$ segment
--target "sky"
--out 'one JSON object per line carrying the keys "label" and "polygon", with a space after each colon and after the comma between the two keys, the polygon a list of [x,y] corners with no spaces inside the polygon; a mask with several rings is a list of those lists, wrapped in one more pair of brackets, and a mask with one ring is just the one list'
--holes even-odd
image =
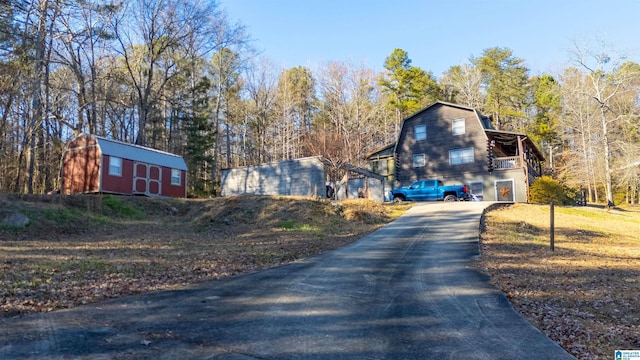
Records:
{"label": "sky", "polygon": [[606,44],[608,51],[626,55],[629,60],[640,63],[640,0],[460,0],[454,1],[412,0],[220,0],[219,4],[233,21],[237,21],[246,27],[256,49],[278,66],[289,68],[302,65],[314,70],[331,61],[346,62],[365,66],[376,71],[384,71],[384,61],[396,47],[405,50],[414,65],[439,77],[452,66],[464,64],[472,57],[480,57],[485,49],[496,47],[511,49],[515,57],[524,60],[532,75],[547,73],[556,75],[570,65],[576,42],[583,48],[601,49],[600,43]]}

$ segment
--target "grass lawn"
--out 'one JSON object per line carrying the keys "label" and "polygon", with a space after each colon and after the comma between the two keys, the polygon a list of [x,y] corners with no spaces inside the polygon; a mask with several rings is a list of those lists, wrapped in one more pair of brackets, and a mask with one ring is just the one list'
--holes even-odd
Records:
{"label": "grass lawn", "polygon": [[482,267],[491,275],[493,282],[503,290],[514,305],[527,319],[579,359],[612,359],[616,349],[640,349],[640,208],[605,209],[594,207],[555,207],[555,251],[550,251],[550,206],[515,204],[486,213],[484,221],[484,231],[481,235]]}

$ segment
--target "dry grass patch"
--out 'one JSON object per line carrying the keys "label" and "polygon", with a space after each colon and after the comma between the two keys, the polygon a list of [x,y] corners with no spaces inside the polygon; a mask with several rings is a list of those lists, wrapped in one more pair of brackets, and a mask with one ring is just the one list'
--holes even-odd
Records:
{"label": "dry grass patch", "polygon": [[305,198],[248,196],[200,200],[152,199],[141,197],[86,196],[82,197],[42,197],[1,198],[3,208],[26,213],[33,221],[26,229],[0,229],[0,316],[59,309],[140,292],[172,288],[260,269],[293,261],[343,246],[395,219],[410,206],[384,205],[362,200],[338,202]]}
{"label": "dry grass patch", "polygon": [[640,349],[640,248],[640,208],[605,210],[593,207],[555,207],[555,252],[550,251],[549,238],[550,206],[516,204],[486,213],[481,243],[483,264],[496,284],[505,292],[515,307],[537,327],[579,359],[612,359],[615,349]]}

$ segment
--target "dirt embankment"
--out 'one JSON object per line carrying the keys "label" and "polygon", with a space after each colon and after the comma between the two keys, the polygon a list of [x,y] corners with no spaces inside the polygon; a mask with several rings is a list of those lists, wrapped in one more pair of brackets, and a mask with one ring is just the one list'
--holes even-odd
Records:
{"label": "dirt embankment", "polygon": [[365,200],[353,200],[338,202],[305,198],[275,197],[234,197],[203,200],[88,195],[84,196],[11,196],[0,194],[0,210],[25,214],[31,222],[25,228],[0,227],[0,316],[59,309],[145,291],[168,289],[264,268],[296,260],[345,245],[398,217],[409,205],[385,205]]}

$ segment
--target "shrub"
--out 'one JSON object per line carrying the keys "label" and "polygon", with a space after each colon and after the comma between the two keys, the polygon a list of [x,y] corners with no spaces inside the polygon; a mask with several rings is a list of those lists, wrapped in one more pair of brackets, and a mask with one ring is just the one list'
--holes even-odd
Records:
{"label": "shrub", "polygon": [[543,176],[543,177],[536,179],[530,188],[530,200],[532,203],[547,204],[552,201],[559,205],[573,205],[576,197],[575,191],[567,187],[558,181],[548,176]]}

